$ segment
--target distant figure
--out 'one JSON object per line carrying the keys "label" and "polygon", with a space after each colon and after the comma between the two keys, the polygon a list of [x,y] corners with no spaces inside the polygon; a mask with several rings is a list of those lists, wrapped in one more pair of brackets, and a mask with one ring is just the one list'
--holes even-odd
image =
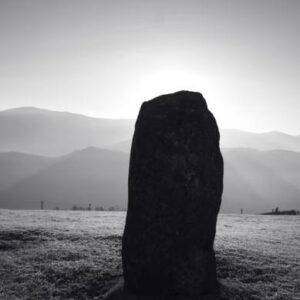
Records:
{"label": "distant figure", "polygon": [[90,212],[92,208],[91,205],[91,204],[89,204],[88,209]]}
{"label": "distant figure", "polygon": [[243,207],[241,210],[241,214],[243,214]]}
{"label": "distant figure", "polygon": [[124,287],[118,286],[106,299],[178,299],[182,297],[194,297],[199,299],[203,296],[218,300],[219,288],[216,276],[215,254],[213,247],[217,220],[223,188],[223,161],[219,146],[219,132],[215,119],[207,107],[205,99],[200,93],[182,91],[174,94],[164,95],[142,104],[136,124],[131,151],[128,187],[129,191],[128,208],[122,247],[122,255],[124,275]]}
{"label": "distant figure", "polygon": [[44,201],[42,199],[41,204],[41,210],[45,209],[44,208]]}

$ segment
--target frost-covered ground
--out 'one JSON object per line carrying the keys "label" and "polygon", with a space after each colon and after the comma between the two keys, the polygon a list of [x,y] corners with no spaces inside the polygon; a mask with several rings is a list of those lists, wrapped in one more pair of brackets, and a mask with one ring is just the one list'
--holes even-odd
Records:
{"label": "frost-covered ground", "polygon": [[[61,211],[20,211],[0,210],[0,299],[12,300],[17,299],[102,299],[103,294],[122,276],[121,257],[120,258],[121,240],[125,218],[125,212]],[[300,299],[300,216],[294,216],[221,215],[219,215],[215,247],[218,266],[218,277],[232,296],[231,299]]]}

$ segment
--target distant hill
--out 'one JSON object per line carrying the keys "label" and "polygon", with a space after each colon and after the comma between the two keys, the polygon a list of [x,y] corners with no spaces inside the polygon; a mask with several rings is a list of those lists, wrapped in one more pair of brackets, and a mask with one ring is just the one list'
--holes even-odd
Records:
{"label": "distant hill", "polygon": [[54,158],[50,158],[34,155],[20,153],[14,152],[9,152],[5,153],[0,153],[0,191],[13,185],[20,181],[33,175],[44,169],[50,165],[58,159]]}
{"label": "distant hill", "polygon": [[259,151],[251,149],[222,149],[225,165],[224,190],[222,208],[222,212],[238,212],[238,208],[243,208],[245,213],[256,213],[269,211],[273,208],[278,207],[283,210],[296,209],[300,209],[300,188],[299,184],[300,172],[300,153],[280,150],[264,151]]}
{"label": "distant hill", "polygon": [[[58,112],[29,107],[0,111],[0,152],[5,152],[12,151],[47,156],[58,156],[91,146],[125,152],[129,153],[134,127],[135,120],[121,120],[93,118],[81,115],[64,112]],[[226,148],[244,147],[245,148],[254,148],[260,150],[270,150],[277,149],[295,151],[300,151],[300,136],[293,136],[278,132],[260,133],[253,133],[237,130],[226,129],[221,131],[221,147]]]}
{"label": "distant hill", "polygon": [[[245,131],[230,129],[220,129],[220,144],[222,148],[251,148],[259,150],[287,150],[291,151],[300,152],[300,136],[294,136],[279,132],[253,133]],[[131,146],[131,139],[127,139],[119,142],[109,147],[114,150],[129,153]]]}
{"label": "distant hill", "polygon": [[[45,202],[45,207],[51,209],[57,206],[64,208],[70,208],[74,205],[87,207],[90,202],[94,206],[103,206],[107,208],[117,205],[121,208],[127,208],[127,187],[128,165],[129,158],[128,154],[115,151],[104,150],[96,148],[87,148],[53,160],[41,170],[29,176],[6,189],[0,191],[0,208],[39,208],[41,199]],[[224,191],[221,211],[229,213],[239,212],[242,207],[245,213],[259,213],[268,211],[278,206],[281,210],[300,209],[300,190],[299,186],[300,170],[300,153],[280,150],[268,151],[259,151],[251,149],[223,149],[225,164]],[[0,178],[3,177],[3,169],[0,168]]]}
{"label": "distant hill", "polygon": [[295,136],[276,131],[263,133],[256,133],[238,130],[232,129],[221,129],[221,148],[234,148],[238,147],[249,148],[253,148],[259,150],[286,150],[300,152],[300,136]]}
{"label": "distant hill", "polygon": [[131,137],[133,130],[134,120],[123,120],[101,119],[88,117],[81,115],[64,112],[58,112],[29,107],[0,111],[0,152],[4,152],[13,151],[48,156],[59,156],[83,148],[92,146],[104,148],[110,145]]}
{"label": "distant hill", "polygon": [[125,140],[117,143],[111,146],[110,145],[110,149],[117,151],[120,151],[126,153],[130,153],[131,149],[131,147],[132,139],[127,139],[129,140]]}
{"label": "distant hill", "polygon": [[83,150],[74,152],[60,159],[36,174],[25,179],[17,183],[12,187],[0,192],[0,207],[5,208],[39,208],[41,199],[43,200],[46,208],[52,209],[57,206],[61,208],[70,208],[74,205],[87,207],[90,202],[94,206],[103,206],[107,208],[118,205],[121,208],[125,208],[127,199],[126,189],[127,185],[128,159],[128,155],[111,151],[94,148],[88,148]]}

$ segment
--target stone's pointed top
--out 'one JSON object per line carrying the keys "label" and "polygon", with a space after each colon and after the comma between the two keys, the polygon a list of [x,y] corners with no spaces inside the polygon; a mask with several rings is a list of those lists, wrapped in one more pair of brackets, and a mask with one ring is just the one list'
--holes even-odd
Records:
{"label": "stone's pointed top", "polygon": [[187,116],[196,115],[208,111],[207,105],[205,100],[201,93],[197,92],[185,91],[179,91],[174,93],[162,95],[150,100],[143,103],[140,110],[140,114],[142,114],[144,118],[148,119],[153,117],[158,118],[164,118],[168,117],[172,114],[172,118],[176,117],[182,118],[186,118]]}
{"label": "stone's pointed top", "polygon": [[207,108],[206,102],[204,98],[201,93],[183,90],[182,91],[178,91],[174,93],[166,94],[157,97],[151,100],[144,102],[145,104],[166,105],[185,105],[183,106],[191,105],[192,102],[203,107]]}

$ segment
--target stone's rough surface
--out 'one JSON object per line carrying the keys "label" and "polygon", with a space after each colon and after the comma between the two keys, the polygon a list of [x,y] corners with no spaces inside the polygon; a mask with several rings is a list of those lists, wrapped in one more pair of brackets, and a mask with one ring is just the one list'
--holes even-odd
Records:
{"label": "stone's rough surface", "polygon": [[143,103],[136,123],[131,152],[129,176],[129,195],[127,217],[123,240],[122,254],[125,286],[125,290],[144,295],[188,296],[192,297],[219,293],[216,277],[215,255],[213,248],[217,216],[220,206],[223,187],[223,161],[219,146],[219,132],[215,119],[207,108],[206,101],[200,93],[182,91],[172,94],[164,95],[147,102]]}

